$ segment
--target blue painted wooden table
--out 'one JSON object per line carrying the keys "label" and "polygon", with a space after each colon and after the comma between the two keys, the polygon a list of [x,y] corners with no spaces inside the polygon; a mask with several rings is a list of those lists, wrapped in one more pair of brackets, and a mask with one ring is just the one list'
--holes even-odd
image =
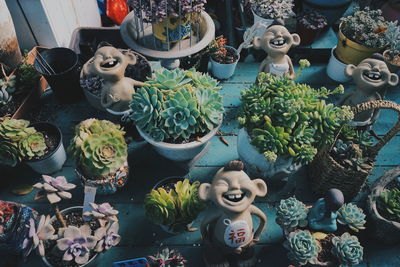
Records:
{"label": "blue painted wooden table", "polygon": [[[146,256],[155,253],[161,248],[166,246],[179,249],[189,262],[189,266],[204,266],[201,254],[201,239],[199,231],[182,233],[177,235],[170,235],[165,233],[158,227],[145,218],[142,206],[144,197],[156,182],[164,177],[176,175],[185,175],[203,182],[210,181],[215,172],[227,162],[238,158],[236,146],[238,129],[235,118],[240,101],[240,91],[247,88],[254,82],[257,73],[258,63],[239,63],[235,75],[227,81],[221,83],[226,113],[221,131],[229,146],[224,145],[216,136],[211,141],[211,145],[206,155],[196,162],[195,166],[188,172],[181,166],[162,158],[144,142],[132,142],[129,146],[129,163],[131,170],[128,184],[120,191],[111,196],[97,196],[96,203],[110,202],[119,212],[121,243],[110,251],[100,257],[94,266],[109,266],[116,261]],[[257,246],[258,266],[266,266],[277,267],[289,265],[285,249],[281,246],[283,238],[281,229],[275,222],[276,190],[270,188],[267,198],[257,199],[256,204],[266,213],[268,218],[267,228]],[[71,105],[50,104],[46,106],[44,117],[53,122],[61,128],[64,136],[64,142],[66,146],[72,137],[72,130],[74,125],[87,118],[107,118],[107,115],[91,107],[83,100],[78,103]],[[11,189],[18,184],[35,184],[41,176],[31,171],[28,167],[20,166],[8,177],[1,175],[3,179],[10,180],[10,185],[0,188],[0,199],[19,202],[33,207],[46,215],[50,210],[45,200],[33,201],[35,191],[23,196],[16,196],[11,193]],[[364,261],[360,266],[400,266],[400,245],[388,247],[377,243],[372,240],[367,240]],[[377,163],[368,182],[368,186],[386,171],[400,164],[400,136],[396,136],[381,152],[378,158]],[[338,85],[326,76],[325,66],[315,65],[305,71],[298,81],[306,82],[315,87],[325,86],[329,88]],[[306,171],[302,169],[296,175],[296,186],[293,192],[298,199],[310,203],[315,200],[309,189]],[[379,135],[384,135],[398,116],[390,111],[382,111],[380,119],[374,128]],[[72,191],[73,195],[72,201],[62,201],[61,208],[69,206],[81,205],[83,201],[83,189],[81,185]],[[69,158],[62,170],[54,175],[65,175],[69,181],[80,184],[74,173],[74,164]],[[25,264],[21,262],[21,266],[43,266],[41,258],[32,253]],[[387,99],[395,101],[400,101],[399,87],[388,91]],[[356,200],[363,206],[368,187],[363,192]],[[206,212],[203,212],[194,223],[194,227],[198,227]],[[1,252],[2,260],[9,256]],[[352,85],[345,85],[346,90]],[[5,263],[0,259],[0,266]]]}

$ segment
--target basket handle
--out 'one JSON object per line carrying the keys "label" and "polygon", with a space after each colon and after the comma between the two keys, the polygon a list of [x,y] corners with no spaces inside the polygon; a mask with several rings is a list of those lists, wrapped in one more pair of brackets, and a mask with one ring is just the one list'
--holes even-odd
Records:
{"label": "basket handle", "polygon": [[400,105],[394,102],[385,100],[373,100],[375,101],[371,101],[359,104],[353,107],[352,108],[353,113],[356,115],[362,112],[373,109],[392,109],[398,112],[399,116],[397,121],[390,131],[389,131],[380,139],[378,141],[375,145],[370,148],[370,154],[375,156],[397,133],[400,129]]}

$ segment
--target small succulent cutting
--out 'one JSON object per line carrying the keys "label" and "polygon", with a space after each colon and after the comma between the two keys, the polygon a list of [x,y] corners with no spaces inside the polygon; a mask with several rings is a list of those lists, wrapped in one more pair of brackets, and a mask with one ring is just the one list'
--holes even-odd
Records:
{"label": "small succulent cutting", "polygon": [[150,265],[151,266],[155,266],[174,267],[181,267],[185,266],[186,261],[180,253],[176,250],[171,250],[168,248],[164,248],[160,253],[159,251],[156,255],[150,256],[148,257]]}
{"label": "small succulent cutting", "polygon": [[6,105],[8,103],[12,100],[13,96],[13,94],[16,90],[16,77],[14,74],[14,72],[7,76],[5,72],[3,64],[0,63],[2,69],[3,77],[0,81],[0,106]]}
{"label": "small succulent cutting", "polygon": [[350,203],[346,203],[338,210],[337,217],[337,221],[341,224],[346,225],[352,230],[356,232],[359,232],[359,230],[364,230],[365,226],[366,220],[365,221],[366,216],[362,209],[357,206],[357,205]]}
{"label": "small succulent cutting", "polygon": [[216,80],[212,79],[209,75],[196,72],[192,70],[185,71],[180,69],[170,70],[161,69],[154,74],[154,77],[146,81],[146,86],[139,88],[132,98],[130,119],[135,122],[138,128],[146,133],[157,142],[173,142],[179,139],[179,142],[202,136],[221,124],[224,110],[223,105],[222,98],[218,92],[219,88]]}
{"label": "small succulent cutting", "polygon": [[112,207],[109,203],[103,203],[99,205],[95,203],[89,203],[92,209],[91,211],[83,213],[83,217],[84,216],[91,218],[95,218],[98,219],[101,226],[103,226],[108,222],[118,222],[118,220],[116,216],[119,212]]}
{"label": "small succulent cutting", "polygon": [[285,243],[285,247],[289,250],[288,256],[290,261],[294,264],[299,265],[305,265],[309,263],[312,264],[318,264],[318,255],[321,250],[321,247],[319,243],[311,233],[307,230],[296,230],[298,231],[291,232],[288,237]]}
{"label": "small succulent cutting", "polygon": [[346,232],[339,237],[333,237],[332,240],[333,246],[332,250],[332,254],[336,256],[341,264],[340,267],[348,267],[356,265],[360,263],[363,259],[363,248],[359,242],[357,237],[353,236]]}
{"label": "small succulent cutting", "polygon": [[171,230],[176,231],[187,228],[186,226],[193,221],[204,207],[198,197],[198,188],[201,183],[197,181],[191,184],[187,178],[183,182],[179,181],[174,185],[174,189],[168,191],[161,187],[156,190],[152,190],[150,193],[146,195],[144,203],[145,215],[152,221],[157,224],[168,226]]}
{"label": "small succulent cutting", "polygon": [[57,238],[57,234],[56,236],[54,227],[50,223],[50,216],[46,216],[42,215],[38,223],[32,218],[29,221],[29,234],[25,239],[23,244],[24,254],[25,257],[29,255],[32,250],[36,249],[38,254],[43,257],[45,254],[44,242],[48,240],[53,240]]}
{"label": "small succulent cutting", "polygon": [[385,189],[381,194],[378,199],[378,208],[387,219],[392,220],[399,222],[400,222],[400,191],[397,187],[392,189]]}
{"label": "small succulent cutting", "polygon": [[308,213],[308,209],[305,204],[298,200],[294,197],[290,197],[289,199],[281,200],[279,205],[277,208],[277,217],[276,222],[280,225],[285,229],[290,229],[296,227],[302,227],[306,226],[308,222],[307,219]]}

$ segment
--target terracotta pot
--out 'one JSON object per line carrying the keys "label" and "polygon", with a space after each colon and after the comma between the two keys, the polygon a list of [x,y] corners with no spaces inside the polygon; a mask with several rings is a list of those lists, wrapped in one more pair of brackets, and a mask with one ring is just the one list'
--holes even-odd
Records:
{"label": "terracotta pot", "polygon": [[387,65],[389,69],[392,73],[399,73],[400,69],[400,64],[395,64],[388,60],[389,56],[388,57],[389,50],[385,50],[383,54],[385,61],[385,62]]}
{"label": "terracotta pot", "polygon": [[300,35],[301,41],[300,45],[311,45],[314,41],[316,37],[322,29],[312,29],[305,27],[303,23],[299,23],[298,21],[296,28],[296,32]]}
{"label": "terracotta pot", "polygon": [[339,59],[346,64],[350,64],[357,65],[363,60],[370,57],[375,53],[380,52],[383,48],[370,47],[360,44],[349,39],[345,36],[341,30],[343,24],[340,24],[339,29],[339,39],[337,44],[336,53]]}

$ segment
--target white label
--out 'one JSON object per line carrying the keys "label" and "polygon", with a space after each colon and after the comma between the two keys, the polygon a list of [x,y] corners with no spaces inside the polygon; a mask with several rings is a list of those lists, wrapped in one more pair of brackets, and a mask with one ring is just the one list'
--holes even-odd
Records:
{"label": "white label", "polygon": [[[96,187],[85,186],[84,189],[84,194],[83,213],[88,212],[90,212],[92,209],[89,203],[94,203],[96,194]],[[91,219],[89,218],[84,217],[82,218],[86,221],[88,221]]]}
{"label": "white label", "polygon": [[227,246],[235,248],[243,246],[249,243],[251,239],[251,233],[250,228],[246,221],[242,220],[238,221],[232,223],[231,221],[226,219],[224,222],[227,226],[227,227],[224,234],[224,239],[225,243]]}

